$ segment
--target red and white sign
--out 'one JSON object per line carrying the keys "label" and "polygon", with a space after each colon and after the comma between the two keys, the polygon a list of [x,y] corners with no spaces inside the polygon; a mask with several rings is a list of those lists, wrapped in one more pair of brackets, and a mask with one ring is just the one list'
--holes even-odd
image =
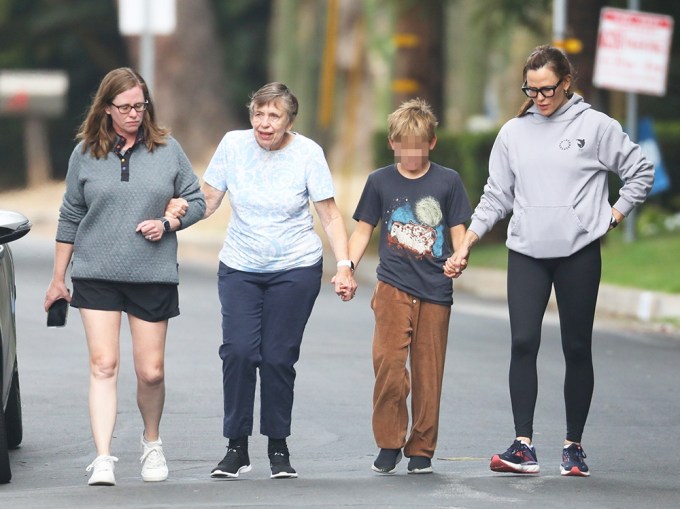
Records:
{"label": "red and white sign", "polygon": [[636,11],[611,8],[603,8],[601,11],[593,83],[597,87],[644,94],[661,96],[665,95],[673,25],[673,18],[669,16]]}

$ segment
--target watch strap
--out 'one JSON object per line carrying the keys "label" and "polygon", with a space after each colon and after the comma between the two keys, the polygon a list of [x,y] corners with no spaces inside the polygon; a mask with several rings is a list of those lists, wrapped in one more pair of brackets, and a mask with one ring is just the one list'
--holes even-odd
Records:
{"label": "watch strap", "polygon": [[171,226],[170,222],[167,218],[163,217],[159,217],[157,220],[161,221],[163,225],[164,232],[166,233],[171,232]]}
{"label": "watch strap", "polygon": [[345,260],[339,260],[337,263],[337,267],[345,266],[351,268],[349,269],[353,272],[355,268],[354,264],[352,260],[347,259]]}

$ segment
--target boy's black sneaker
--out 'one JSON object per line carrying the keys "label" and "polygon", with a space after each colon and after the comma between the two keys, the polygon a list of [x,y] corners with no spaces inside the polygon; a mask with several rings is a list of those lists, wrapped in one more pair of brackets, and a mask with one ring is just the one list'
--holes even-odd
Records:
{"label": "boy's black sneaker", "polygon": [[586,455],[579,443],[572,443],[567,447],[563,448],[562,457],[562,462],[560,468],[560,472],[562,476],[579,476],[586,477],[590,476],[589,468],[584,461]]}
{"label": "boy's black sneaker", "polygon": [[491,460],[490,469],[497,472],[507,472],[525,474],[538,474],[540,470],[535,449],[533,445],[528,445],[516,439],[511,446],[504,453],[494,455]]}
{"label": "boy's black sneaker", "polygon": [[211,472],[210,477],[218,479],[225,479],[238,478],[239,474],[251,471],[251,466],[247,449],[240,446],[234,447],[227,447],[227,453],[219,464]]}
{"label": "boy's black sneaker", "polygon": [[414,456],[410,458],[407,468],[408,474],[423,474],[432,473],[433,470],[430,458],[421,456]]}
{"label": "boy's black sneaker", "polygon": [[283,445],[271,450],[268,454],[270,460],[271,476],[272,479],[293,478],[297,478],[298,476],[297,471],[290,465],[290,455],[287,446]]}
{"label": "boy's black sneaker", "polygon": [[391,474],[395,472],[396,466],[402,459],[402,453],[400,449],[380,449],[379,453],[372,466],[373,471],[383,474]]}

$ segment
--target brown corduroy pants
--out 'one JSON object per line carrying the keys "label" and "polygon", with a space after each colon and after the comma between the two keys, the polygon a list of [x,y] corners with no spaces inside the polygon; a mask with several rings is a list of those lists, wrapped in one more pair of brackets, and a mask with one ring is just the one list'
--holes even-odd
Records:
{"label": "brown corduroy pants", "polygon": [[[370,303],[376,317],[373,344],[373,359],[375,378],[373,402],[373,431],[378,448],[403,449],[406,457],[421,456],[432,458],[437,440],[441,393],[451,307],[423,301],[379,280]],[[406,441],[409,421],[407,398],[411,391],[411,433]],[[410,355],[410,375],[406,365]]]}

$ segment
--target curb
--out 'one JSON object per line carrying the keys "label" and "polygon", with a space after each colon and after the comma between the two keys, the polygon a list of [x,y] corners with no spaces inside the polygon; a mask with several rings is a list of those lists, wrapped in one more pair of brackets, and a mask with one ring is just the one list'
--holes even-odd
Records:
{"label": "curb", "polygon": [[[680,295],[649,291],[633,288],[601,284],[599,291],[596,312],[614,316],[636,319],[642,322],[665,321],[675,321],[680,320]],[[454,282],[455,289],[482,297],[506,300],[506,271],[498,269],[484,269],[471,267],[466,269],[462,276]],[[555,295],[553,291],[550,298],[549,307],[556,308]]]}
{"label": "curb", "polygon": [[[679,332],[680,312],[680,294],[671,294],[605,284],[600,284],[596,311],[597,317],[635,323],[629,325],[641,325],[644,329],[658,332],[675,334]],[[454,280],[454,290],[459,293],[493,301],[507,303],[507,292],[506,287],[507,271],[499,269],[468,267],[460,277]],[[357,279],[363,284],[375,284],[375,268],[378,262],[377,255],[367,255],[363,260],[357,271]],[[558,310],[553,290],[547,308],[552,311]]]}

